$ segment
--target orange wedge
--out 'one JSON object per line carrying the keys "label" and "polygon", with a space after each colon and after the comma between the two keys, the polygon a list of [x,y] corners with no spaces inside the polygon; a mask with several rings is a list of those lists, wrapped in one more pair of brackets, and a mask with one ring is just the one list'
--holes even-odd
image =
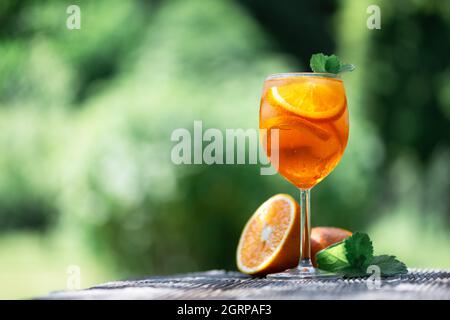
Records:
{"label": "orange wedge", "polygon": [[250,219],[245,226],[240,239],[237,251],[237,266],[240,271],[247,274],[256,275],[262,275],[275,272],[279,272],[297,265],[299,257],[299,206],[295,200],[290,196],[285,194],[279,194],[270,198],[259,207]]}
{"label": "orange wedge", "polygon": [[315,77],[310,77],[287,85],[270,87],[268,91],[268,99],[272,105],[279,106],[290,112],[306,118],[322,120],[332,118],[338,115],[345,107],[346,101],[344,88],[340,80]]}
{"label": "orange wedge", "polygon": [[276,117],[272,117],[261,123],[261,128],[269,129],[292,130],[305,130],[316,136],[324,141],[328,140],[331,136],[331,134],[316,124],[309,121],[303,118],[298,117],[294,116],[280,116]]}

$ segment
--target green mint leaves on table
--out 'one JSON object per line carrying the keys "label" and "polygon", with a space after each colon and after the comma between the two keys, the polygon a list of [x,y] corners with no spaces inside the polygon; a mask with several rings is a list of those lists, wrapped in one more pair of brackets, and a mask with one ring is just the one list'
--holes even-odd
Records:
{"label": "green mint leaves on table", "polygon": [[380,267],[381,276],[393,276],[408,273],[406,266],[403,262],[396,259],[396,257],[391,255],[384,255],[374,256],[372,243],[368,235],[364,233],[356,232],[351,236],[331,246],[320,251],[316,255],[316,259],[319,269],[339,274],[345,277],[363,277],[371,275],[367,270],[368,267],[374,265]]}
{"label": "green mint leaves on table", "polygon": [[325,73],[340,74],[338,73],[353,71],[355,68],[355,66],[351,64],[345,64],[341,62],[339,58],[335,55],[328,56],[321,53],[316,53],[318,54],[313,54],[310,60],[310,66],[313,72],[320,73]]}

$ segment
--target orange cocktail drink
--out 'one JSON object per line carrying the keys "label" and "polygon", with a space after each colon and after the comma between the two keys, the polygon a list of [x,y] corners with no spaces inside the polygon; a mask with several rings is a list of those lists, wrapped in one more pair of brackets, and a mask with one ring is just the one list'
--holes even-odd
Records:
{"label": "orange cocktail drink", "polygon": [[[305,73],[275,74],[265,80],[260,109],[260,128],[267,130],[267,138],[262,141],[267,154],[270,159],[273,152],[272,148],[278,147],[278,170],[281,175],[300,189],[310,189],[326,177],[338,163],[342,156],[348,140],[349,126],[346,96],[342,80],[331,74]],[[274,129],[278,129],[279,140],[277,146],[270,142],[270,131]]]}
{"label": "orange cocktail drink", "polygon": [[349,126],[346,96],[342,80],[336,74],[326,73],[288,73],[269,76],[265,81],[260,108],[260,127],[263,146],[271,162],[282,176],[299,188],[301,213],[300,220],[300,260],[297,268],[270,275],[271,277],[292,278],[318,277],[324,275],[313,267],[311,261],[310,218],[310,189],[320,182],[336,167],[344,152],[348,140]]}

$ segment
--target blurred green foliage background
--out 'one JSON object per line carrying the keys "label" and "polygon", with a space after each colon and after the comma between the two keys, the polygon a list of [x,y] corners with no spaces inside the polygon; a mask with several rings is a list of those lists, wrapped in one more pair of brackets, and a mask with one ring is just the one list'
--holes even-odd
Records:
{"label": "blurred green foliage background", "polygon": [[[275,193],[286,192],[298,197],[296,190],[279,176],[261,176],[257,165],[174,165],[170,160],[170,133],[176,128],[192,129],[194,120],[203,120],[203,127],[232,128],[257,128],[259,100],[264,77],[271,73],[308,70],[309,57],[314,52],[335,53],[358,66],[356,72],[344,75],[351,116],[351,133],[348,147],[339,167],[312,192],[313,225],[330,225],[368,232],[373,238],[377,252],[395,254],[412,267],[450,268],[450,60],[450,3],[442,0],[386,1],[364,0],[322,1],[193,0],[165,1],[124,0],[64,1],[1,0],[0,7],[0,298],[24,298],[66,288],[68,265],[80,265],[83,287],[106,280],[218,268],[235,269],[234,253],[242,226],[259,204]],[[77,3],[81,9],[81,30],[66,29],[67,6]],[[366,25],[368,5],[377,3],[381,9],[381,30],[369,30]]]}

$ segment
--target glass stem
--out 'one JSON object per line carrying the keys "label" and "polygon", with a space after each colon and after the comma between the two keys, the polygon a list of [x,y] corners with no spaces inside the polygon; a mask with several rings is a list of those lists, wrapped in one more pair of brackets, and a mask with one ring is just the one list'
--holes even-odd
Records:
{"label": "glass stem", "polygon": [[300,259],[298,269],[310,268],[312,267],[311,256],[310,230],[310,189],[300,189],[300,251]]}

